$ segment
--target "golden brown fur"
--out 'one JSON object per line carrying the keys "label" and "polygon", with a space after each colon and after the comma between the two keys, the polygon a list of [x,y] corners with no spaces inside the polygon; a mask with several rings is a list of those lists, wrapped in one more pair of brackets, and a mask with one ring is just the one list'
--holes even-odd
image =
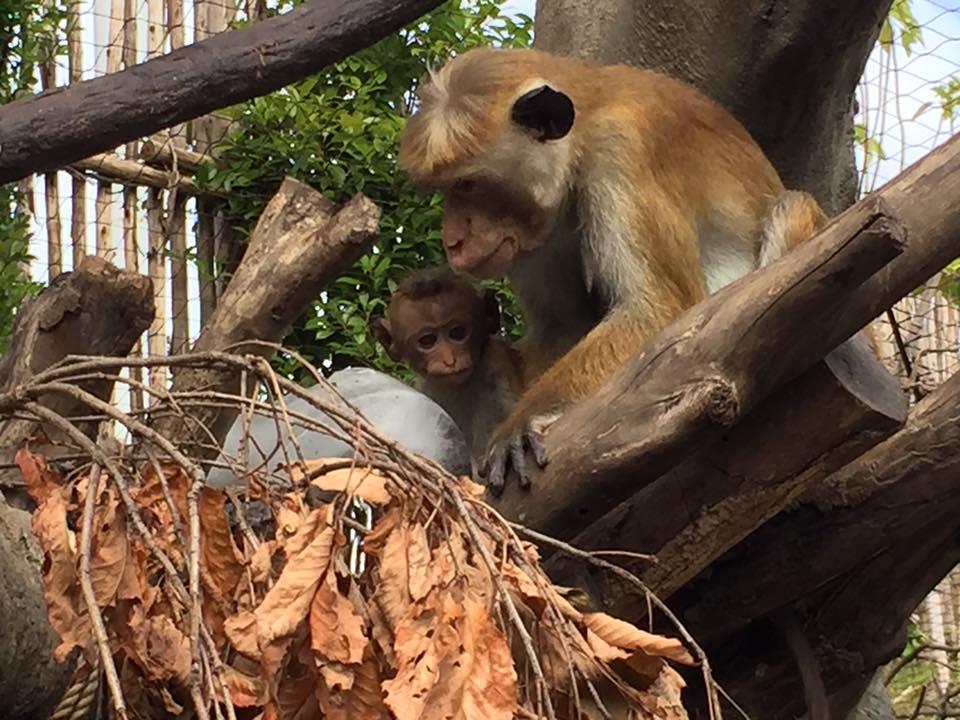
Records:
{"label": "golden brown fur", "polygon": [[[814,201],[778,204],[785,191],[777,173],[744,128],[722,107],[688,85],[656,73],[627,66],[605,66],[533,50],[474,49],[441,67],[420,91],[421,109],[409,120],[401,141],[400,161],[417,182],[445,194],[444,243],[450,265],[480,277],[509,276],[522,305],[529,330],[521,346],[533,376],[539,375],[494,438],[492,450],[549,424],[568,404],[590,393],[648,339],[689,306],[809,236],[823,215]],[[541,112],[557,107],[559,132],[543,140],[553,125],[533,128],[522,119]],[[576,111],[564,135],[562,95]]]}

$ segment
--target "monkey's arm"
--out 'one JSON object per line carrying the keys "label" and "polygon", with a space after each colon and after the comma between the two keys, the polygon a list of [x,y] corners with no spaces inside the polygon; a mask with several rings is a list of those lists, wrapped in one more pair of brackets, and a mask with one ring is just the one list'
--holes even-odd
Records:
{"label": "monkey's arm", "polygon": [[575,346],[546,371],[522,394],[508,418],[498,426],[491,439],[480,471],[486,483],[495,494],[502,491],[510,466],[516,474],[522,487],[529,487],[530,480],[525,453],[529,449],[540,467],[547,463],[542,441],[543,433],[570,405],[590,395],[641,346],[646,337],[658,330],[661,323],[644,322],[642,312],[631,305],[622,305],[614,309]]}

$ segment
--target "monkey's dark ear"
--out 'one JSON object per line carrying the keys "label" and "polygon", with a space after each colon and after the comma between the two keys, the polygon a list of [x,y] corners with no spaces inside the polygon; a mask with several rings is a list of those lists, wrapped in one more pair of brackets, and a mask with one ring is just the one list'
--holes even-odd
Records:
{"label": "monkey's dark ear", "polygon": [[483,290],[482,297],[483,303],[484,317],[487,324],[486,330],[487,334],[493,335],[498,334],[501,328],[500,309],[495,290],[487,288]]}
{"label": "monkey's dark ear", "polygon": [[383,346],[389,356],[395,361],[399,362],[402,359],[397,356],[390,328],[389,322],[386,318],[379,316],[374,316],[369,323],[369,327],[376,340]]}
{"label": "monkey's dark ear", "polygon": [[560,139],[568,134],[574,123],[575,111],[573,103],[567,95],[548,86],[543,85],[524,94],[515,101],[511,113],[512,120],[521,126],[535,132],[538,140],[543,141]]}

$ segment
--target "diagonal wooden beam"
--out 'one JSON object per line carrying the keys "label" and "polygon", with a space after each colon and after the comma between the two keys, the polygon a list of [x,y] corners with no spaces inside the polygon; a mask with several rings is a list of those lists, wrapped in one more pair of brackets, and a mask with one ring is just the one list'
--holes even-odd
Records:
{"label": "diagonal wooden beam", "polygon": [[372,44],[440,5],[441,0],[314,0],[286,13],[243,29],[229,31],[116,73],[58,88],[0,107],[0,184],[65,165],[207,113],[278,89]]}

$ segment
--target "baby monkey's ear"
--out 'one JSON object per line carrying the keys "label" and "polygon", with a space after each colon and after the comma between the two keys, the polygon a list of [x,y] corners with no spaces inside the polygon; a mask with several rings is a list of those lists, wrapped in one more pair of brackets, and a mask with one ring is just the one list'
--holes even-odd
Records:
{"label": "baby monkey's ear", "polygon": [[370,330],[375,339],[383,346],[390,358],[396,362],[402,362],[403,359],[399,352],[399,348],[395,347],[394,339],[391,332],[389,320],[381,316],[375,316],[370,319],[369,326]]}

